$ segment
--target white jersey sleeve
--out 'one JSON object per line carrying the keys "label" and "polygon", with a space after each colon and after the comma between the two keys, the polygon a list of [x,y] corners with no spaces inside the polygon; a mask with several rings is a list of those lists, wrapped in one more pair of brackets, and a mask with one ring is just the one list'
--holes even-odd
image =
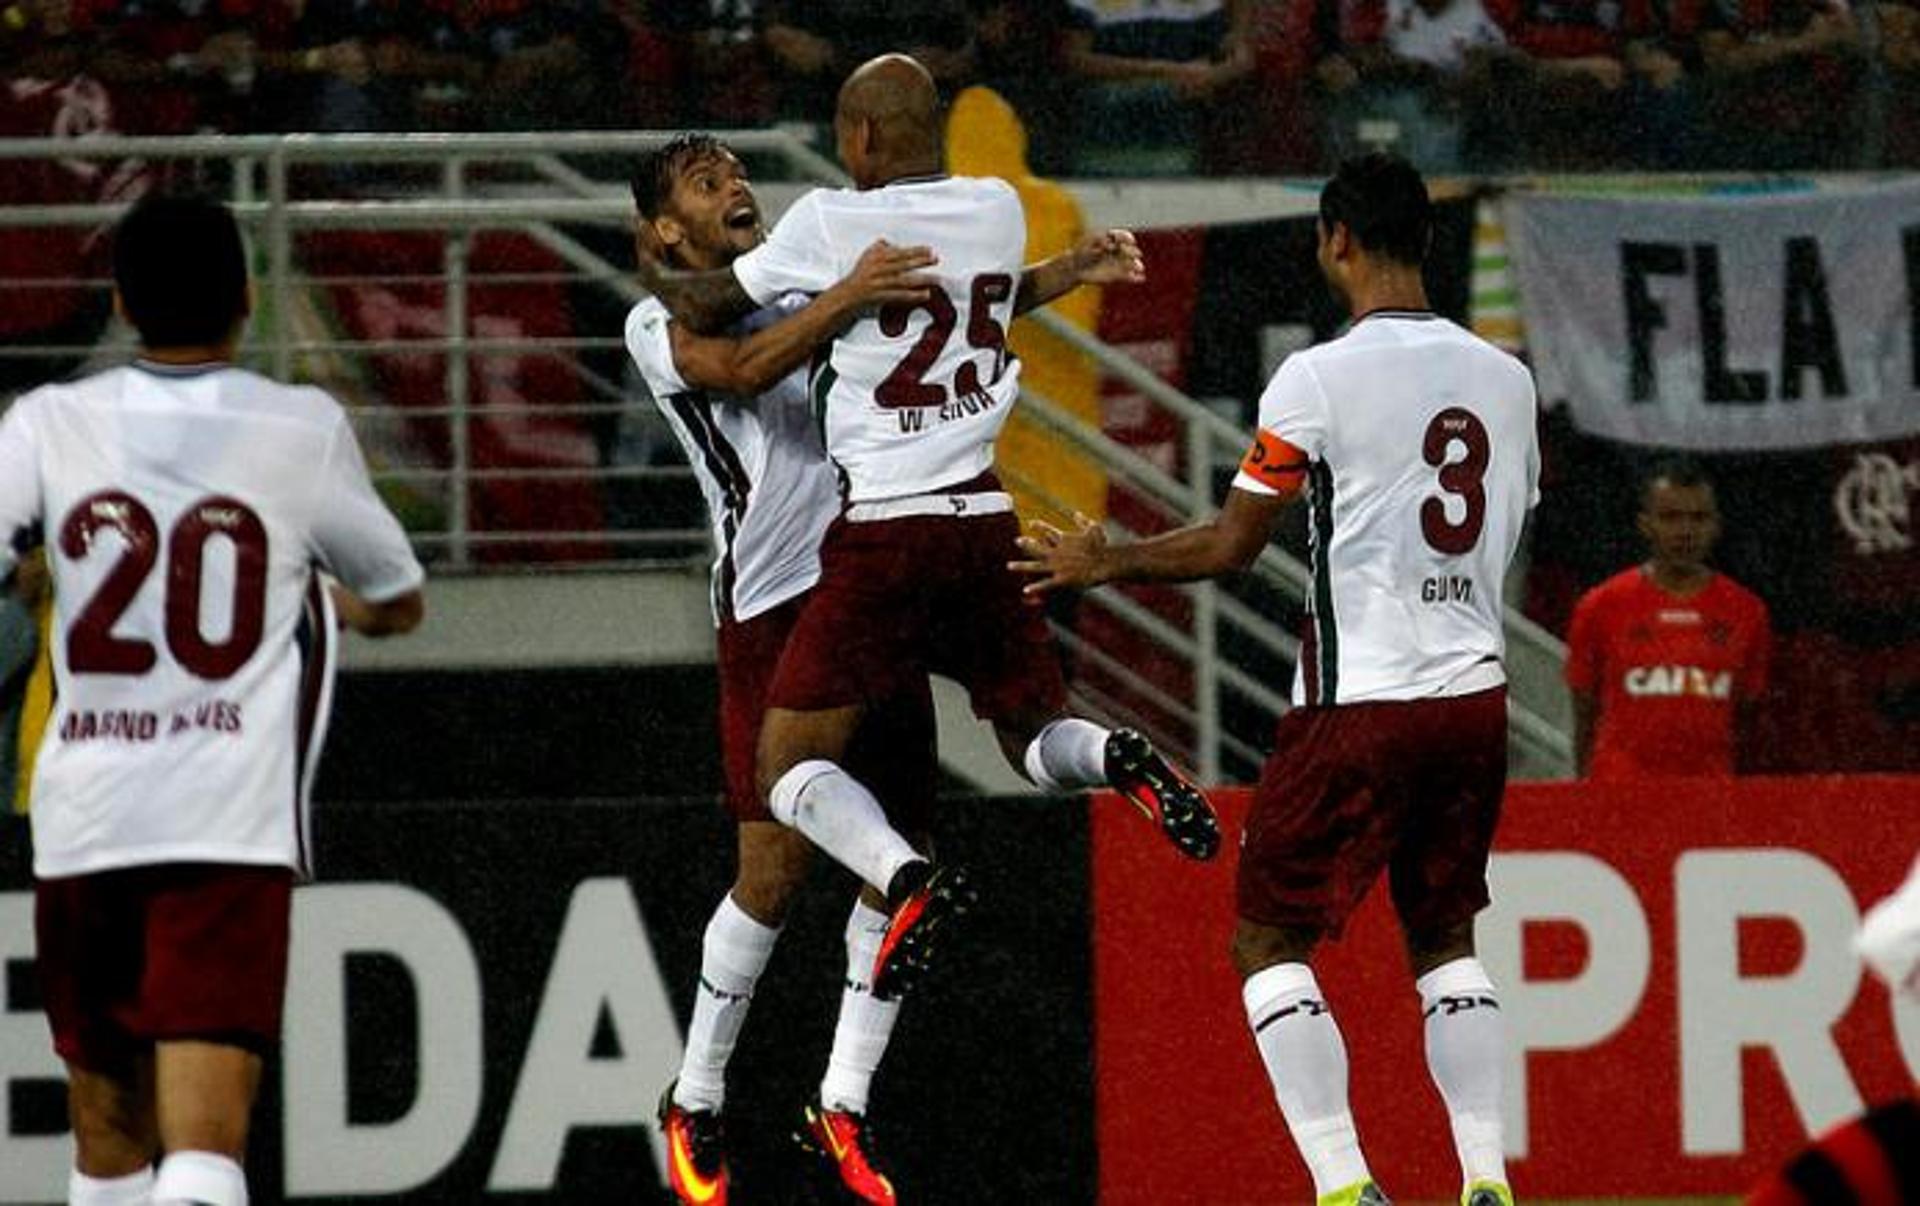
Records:
{"label": "white jersey sleeve", "polygon": [[[1328,423],[1328,404],[1318,381],[1302,357],[1292,357],[1283,362],[1262,393],[1259,405],[1259,426],[1298,449],[1310,460],[1322,457],[1326,448]],[[1244,470],[1236,474],[1232,487],[1270,496],[1278,491]]]}
{"label": "white jersey sleeve", "polygon": [[31,395],[15,403],[0,419],[0,582],[10,576],[29,533],[41,520],[41,492],[39,468],[30,419],[32,404]]}
{"label": "white jersey sleeve", "polygon": [[311,533],[316,559],[357,594],[374,603],[389,601],[421,586],[425,575],[400,524],[375,492],[358,442],[343,413],[332,436],[321,478]]}
{"label": "white jersey sleeve", "polygon": [[1916,861],[1905,882],[1896,892],[1869,909],[1855,944],[1862,958],[1896,993],[1920,1003],[1920,859]]}
{"label": "white jersey sleeve", "polygon": [[836,244],[824,221],[821,190],[814,190],[797,200],[777,223],[766,242],[734,261],[733,268],[737,281],[756,305],[767,306],[786,293],[819,294],[834,285],[844,275],[836,253]]}
{"label": "white jersey sleeve", "polygon": [[662,398],[686,392],[691,388],[681,375],[674,358],[670,328],[672,315],[658,299],[649,297],[639,302],[630,312],[625,324],[624,339],[628,351],[653,397]]}

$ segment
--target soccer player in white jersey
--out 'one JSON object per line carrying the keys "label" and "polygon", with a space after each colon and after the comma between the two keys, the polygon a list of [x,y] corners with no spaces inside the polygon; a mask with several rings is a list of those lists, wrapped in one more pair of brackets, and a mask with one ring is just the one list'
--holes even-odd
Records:
{"label": "soccer player in white jersey", "polygon": [[1336,935],[1379,874],[1386,870],[1426,1016],[1427,1063],[1449,1111],[1469,1206],[1510,1204],[1502,1153],[1499,1072],[1504,1050],[1497,994],[1474,952],[1473,917],[1487,904],[1486,865],[1507,771],[1501,589],[1538,483],[1535,388],[1521,363],[1430,311],[1420,272],[1430,238],[1431,208],[1423,180],[1403,159],[1374,153],[1344,162],[1319,199],[1318,261],[1354,318],[1345,335],[1286,359],[1260,399],[1260,431],[1220,512],[1210,521],[1131,544],[1110,544],[1090,522],[1069,533],[1039,525],[1014,568],[1037,575],[1031,592],[1128,580],[1191,580],[1244,569],[1267,543],[1285,504],[1305,490],[1313,579],[1291,710],[1281,718],[1246,829],[1237,880],[1238,923],[1232,946],[1250,1025],[1282,1110],[1323,1204],[1385,1202],[1366,1165],[1348,1107],[1346,1049],[1309,964],[1320,939]]}
{"label": "soccer player in white jersey", "polygon": [[285,985],[290,885],[309,870],[307,803],[330,702],[335,617],[372,636],[407,632],[421,620],[423,573],[399,525],[375,495],[344,411],[321,390],[283,386],[231,363],[249,308],[244,252],[232,215],[215,203],[187,198],[148,198],[131,210],[114,235],[115,305],[141,335],[134,364],[26,394],[0,420],[0,575],[44,532],[55,594],[54,663],[58,696],[32,777],[38,971],[56,1050],[67,1064],[76,1157],[68,1198],[75,1206],[238,1206],[248,1201],[242,1159],[264,1052],[277,1041]]}
{"label": "soccer player in white jersey", "polygon": [[[626,323],[626,344],[656,403],[684,446],[712,516],[716,554],[712,575],[727,806],[737,823],[735,880],[709,921],[681,1071],[661,1101],[670,1188],[681,1202],[725,1206],[730,1190],[722,1117],[729,1059],[814,848],[802,834],[773,820],[754,784],[754,754],[771,673],[819,569],[819,541],[839,509],[838,484],[811,417],[802,367],[817,343],[837,333],[863,306],[918,297],[910,273],[932,260],[924,251],[874,246],[845,280],[811,301],[799,294],[758,311],[725,336],[694,335],[651,297],[634,307]],[[827,1073],[801,1124],[812,1145],[859,1201],[891,1203],[895,1192],[867,1138],[868,1094],[898,1017],[899,1003],[872,995],[870,970],[887,921],[883,900],[869,888],[854,903],[846,926],[847,970]],[[643,158],[632,178],[639,236],[680,268],[722,267],[765,239],[760,210],[744,169],[728,147],[709,136],[685,135]],[[879,708],[856,742],[855,761],[873,781],[894,822],[924,849],[936,776],[931,697],[923,680]]]}
{"label": "soccer player in white jersey", "polygon": [[857,68],[840,90],[835,121],[838,152],[856,187],[816,190],[799,199],[763,244],[718,273],[680,274],[643,262],[643,277],[679,319],[704,331],[790,292],[817,293],[832,286],[873,239],[930,248],[938,258],[925,299],[863,316],[815,357],[810,388],[847,505],[822,546],[822,571],[776,669],[759,745],[758,778],[771,812],[887,896],[891,918],[875,961],[874,990],[883,997],[905,989],[930,963],[934,937],[967,909],[973,891],[959,867],[935,867],[889,824],[876,798],[843,764],[849,741],[872,704],[927,672],[946,674],[968,688],[975,711],[993,723],[1010,761],[1046,789],[1113,785],[1156,821],[1182,854],[1205,859],[1218,851],[1218,826],[1210,804],[1137,734],[1066,716],[1063,675],[1039,610],[1026,605],[1002,552],[1019,533],[1010,498],[992,474],[993,443],[1017,396],[1018,364],[1006,350],[1005,325],[1039,288],[1034,275],[1022,276],[1026,222],[1016,192],[1004,181],[944,175],[938,94],[926,69],[909,57],[888,54]]}
{"label": "soccer player in white jersey", "polygon": [[[713,569],[728,807],[738,822],[738,876],[709,924],[682,1072],[663,1104],[671,1186],[684,1202],[722,1202],[728,1182],[720,1120],[727,1060],[814,846],[802,833],[774,821],[754,783],[754,748],[777,658],[820,571],[819,544],[841,507],[839,481],[810,413],[805,375],[797,371],[815,346],[841,333],[859,311],[881,302],[920,302],[927,294],[915,272],[932,262],[928,252],[875,243],[846,278],[815,298],[793,293],[756,312],[726,336],[701,336],[675,320],[656,298],[638,304],[627,319],[627,346],[695,469],[712,514],[718,558]],[[814,1150],[834,1164],[848,1191],[863,1202],[892,1203],[896,1195],[865,1138],[867,1095],[898,1013],[898,1002],[871,993],[872,967],[889,918],[878,890],[867,886],[848,921],[846,982],[829,1070],[802,1122]],[[676,267],[698,270],[727,265],[765,239],[757,202],[739,159],[713,138],[688,134],[643,159],[632,181],[642,239]],[[924,675],[870,710],[849,751],[849,765],[882,802],[890,823],[924,852],[935,772],[930,700]],[[1023,298],[1040,305],[1076,285],[1127,279],[1136,269],[1137,248],[1126,231],[1090,234],[1070,251],[1022,270]]]}

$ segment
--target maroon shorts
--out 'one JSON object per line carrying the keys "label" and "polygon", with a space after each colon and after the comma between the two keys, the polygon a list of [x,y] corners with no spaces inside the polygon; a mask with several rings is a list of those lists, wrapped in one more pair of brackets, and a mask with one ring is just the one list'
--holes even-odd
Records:
{"label": "maroon shorts", "polygon": [[1506,779],[1506,692],[1504,687],[1456,697],[1292,709],[1279,720],[1273,751],[1264,766],[1247,824],[1237,881],[1238,914],[1255,923],[1338,934],[1384,866],[1403,927],[1425,933],[1469,920],[1489,902],[1485,869]]}
{"label": "maroon shorts", "polygon": [[[807,598],[805,594],[744,621],[723,622],[718,635],[722,753],[728,810],[739,822],[774,820],[756,787],[756,747],[775,670]],[[908,834],[927,830],[938,779],[933,702],[924,674],[869,710],[845,757],[848,771],[875,792],[893,825]]]}
{"label": "maroon shorts", "polygon": [[867,522],[835,521],[822,548],[822,579],[812,592],[776,672],[769,699],[772,706],[808,712],[882,700],[930,672],[953,678],[968,690],[975,713],[990,721],[1037,724],[1060,712],[1066,693],[1060,665],[1041,609],[1022,595],[1023,580],[1006,567],[1017,554],[1018,520],[1011,512],[967,517],[919,516]]}
{"label": "maroon shorts", "polygon": [[72,1064],[111,1075],[124,1075],[155,1041],[199,1038],[265,1052],[278,1041],[286,981],[292,872],[285,868],[204,864],[164,864],[38,881],[36,888],[37,972],[57,1054]]}

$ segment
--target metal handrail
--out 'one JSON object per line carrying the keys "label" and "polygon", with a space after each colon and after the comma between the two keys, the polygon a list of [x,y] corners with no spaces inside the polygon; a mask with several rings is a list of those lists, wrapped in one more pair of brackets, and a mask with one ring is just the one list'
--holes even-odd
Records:
{"label": "metal handrail", "polygon": [[[147,160],[215,158],[234,163],[234,209],[266,247],[271,325],[251,354],[267,356],[276,375],[290,376],[297,356],[386,351],[441,355],[447,376],[445,407],[408,408],[407,417],[445,416],[453,443],[447,532],[422,536],[422,543],[446,546],[455,565],[466,563],[472,549],[506,543],[604,540],[607,544],[646,544],[645,533],[467,532],[465,492],[470,482],[518,476],[564,479],[596,472],[572,468],[471,470],[465,420],[494,413],[470,398],[473,358],[483,355],[616,349],[621,341],[609,338],[538,339],[478,337],[467,323],[470,290],[481,282],[466,267],[470,238],[480,229],[509,229],[536,240],[587,280],[632,303],[645,294],[631,275],[560,229],[560,224],[623,226],[630,221],[631,201],[564,162],[563,155],[633,154],[664,145],[670,133],[647,131],[514,134],[281,135],[0,139],[0,159],[138,158]],[[294,232],[373,229],[448,233],[443,266],[445,333],[423,339],[341,340],[295,338],[290,328],[296,286],[324,283],[294,274],[291,243]],[[1053,314],[1041,310],[1031,316],[1038,325],[1185,424],[1185,481],[1049,401],[1026,391],[1024,412],[1097,461],[1109,477],[1190,522],[1212,513],[1214,470],[1236,464],[1249,434],[1119,351]],[[1266,684],[1216,655],[1222,624],[1288,662],[1297,659],[1298,643],[1279,626],[1212,582],[1183,587],[1194,612],[1190,632],[1119,594],[1103,600],[1111,611],[1193,665],[1196,687],[1191,716],[1200,737],[1197,753],[1202,774],[1217,775],[1222,749],[1239,754],[1246,746],[1222,729],[1219,696],[1229,690],[1268,711],[1282,711],[1286,701]],[[288,175],[293,165],[344,161],[438,165],[441,196],[348,201],[295,199]],[[739,130],[722,135],[741,152],[777,154],[813,181],[845,183],[840,169],[787,130]],[[98,226],[119,218],[123,204],[0,206],[0,227]],[[514,161],[566,195],[512,196],[506,188],[475,196],[471,167],[491,161]],[[1567,735],[1524,699],[1511,703],[1515,736],[1566,764]],[[1299,600],[1310,578],[1304,565],[1278,548],[1267,548],[1252,568],[1253,576]],[[1563,661],[1564,646],[1537,625],[1509,609],[1508,639],[1529,655]],[[586,407],[551,403],[517,409],[521,415]],[[596,379],[589,392],[616,392]],[[436,470],[400,470],[410,476],[431,476]]]}

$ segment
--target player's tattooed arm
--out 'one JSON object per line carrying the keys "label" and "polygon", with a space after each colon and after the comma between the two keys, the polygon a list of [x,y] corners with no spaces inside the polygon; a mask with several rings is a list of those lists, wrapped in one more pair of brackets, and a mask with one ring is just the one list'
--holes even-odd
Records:
{"label": "player's tattooed arm", "polygon": [[698,332],[709,333],[722,330],[754,309],[755,305],[730,268],[701,271],[687,271],[669,267],[661,257],[659,247],[651,236],[651,223],[637,222],[635,229],[635,243],[638,274],[643,285],[663,303],[676,319]]}
{"label": "player's tattooed arm", "polygon": [[1021,315],[1036,307],[1048,304],[1079,286],[1118,283],[1138,283],[1145,280],[1144,259],[1132,231],[1121,229],[1109,229],[1084,236],[1072,249],[1026,267],[1022,273],[1015,300],[1015,315]]}
{"label": "player's tattooed arm", "polygon": [[1217,577],[1248,568],[1267,544],[1289,499],[1234,487],[1219,512],[1211,520],[1133,542],[1110,543],[1100,525],[1083,515],[1076,515],[1074,529],[1067,532],[1040,521],[1017,543],[1028,558],[1008,563],[1013,570],[1036,577],[1023,589],[1031,596],[1062,588],[1087,588],[1114,581],[1186,581]]}
{"label": "player's tattooed arm", "polygon": [[854,317],[871,306],[893,303],[911,304],[925,300],[928,281],[917,274],[937,261],[928,247],[899,248],[878,240],[867,249],[849,274],[792,315],[741,338],[700,335],[678,321],[668,328],[676,368],[689,384],[745,397],[757,395],[805,363],[816,347],[838,335]]}

